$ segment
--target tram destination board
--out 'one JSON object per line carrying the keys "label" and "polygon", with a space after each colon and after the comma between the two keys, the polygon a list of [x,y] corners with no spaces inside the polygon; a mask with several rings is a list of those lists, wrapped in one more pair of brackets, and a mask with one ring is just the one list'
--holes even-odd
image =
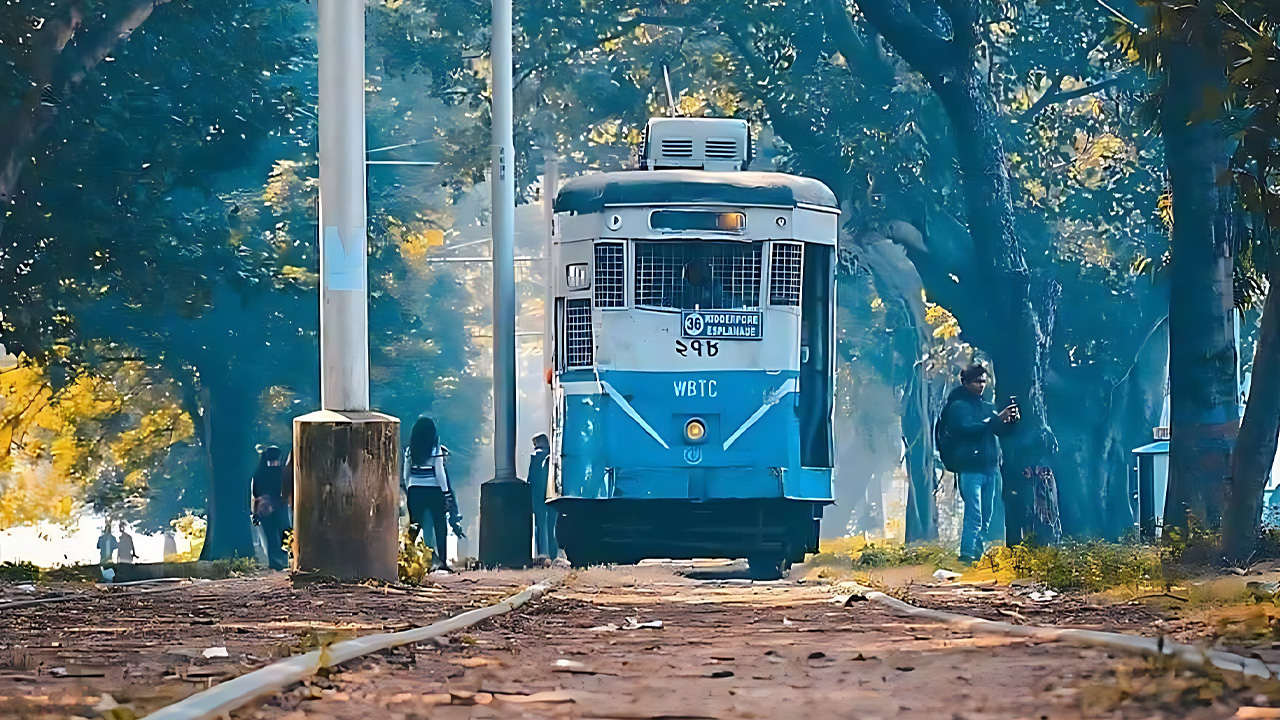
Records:
{"label": "tram destination board", "polygon": [[684,310],[682,314],[682,337],[688,339],[745,340],[762,340],[762,313],[758,311],[726,311]]}

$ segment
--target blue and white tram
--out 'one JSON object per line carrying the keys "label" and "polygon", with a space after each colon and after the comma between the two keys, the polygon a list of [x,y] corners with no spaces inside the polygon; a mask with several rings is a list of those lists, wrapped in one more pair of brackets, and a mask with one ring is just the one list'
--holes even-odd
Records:
{"label": "blue and white tram", "polygon": [[642,558],[747,557],[754,577],[775,577],[816,548],[822,507],[832,502],[834,371],[834,275],[838,206],[832,191],[816,180],[784,174],[746,171],[750,138],[745,120],[672,118],[650,120],[641,170],[586,175],[567,182],[555,199],[552,238],[554,337],[552,449],[547,497],[558,513],[556,537],[573,563],[634,562]]}

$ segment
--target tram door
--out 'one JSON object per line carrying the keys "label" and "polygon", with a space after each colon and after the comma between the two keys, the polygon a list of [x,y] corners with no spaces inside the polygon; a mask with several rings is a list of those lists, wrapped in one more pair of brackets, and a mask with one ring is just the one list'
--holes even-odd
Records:
{"label": "tram door", "polygon": [[801,359],[799,383],[799,399],[801,467],[833,468],[834,453],[832,428],[834,369],[833,344],[833,261],[834,247],[805,242],[804,247],[801,304]]}

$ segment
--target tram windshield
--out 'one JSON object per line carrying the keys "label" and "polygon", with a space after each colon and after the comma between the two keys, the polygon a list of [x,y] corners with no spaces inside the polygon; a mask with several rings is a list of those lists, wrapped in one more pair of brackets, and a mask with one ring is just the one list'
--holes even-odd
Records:
{"label": "tram windshield", "polygon": [[759,309],[763,243],[701,241],[687,242],[659,241],[636,241],[634,254],[635,302],[637,306],[668,309],[693,309],[718,310]]}

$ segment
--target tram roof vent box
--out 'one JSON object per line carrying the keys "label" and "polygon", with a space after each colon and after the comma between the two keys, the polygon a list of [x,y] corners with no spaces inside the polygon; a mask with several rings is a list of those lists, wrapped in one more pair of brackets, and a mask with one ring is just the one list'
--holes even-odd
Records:
{"label": "tram roof vent box", "polygon": [[749,159],[750,132],[746,120],[727,118],[651,118],[647,123],[641,168],[650,170],[667,169],[701,169],[709,171],[736,171],[746,169]]}

